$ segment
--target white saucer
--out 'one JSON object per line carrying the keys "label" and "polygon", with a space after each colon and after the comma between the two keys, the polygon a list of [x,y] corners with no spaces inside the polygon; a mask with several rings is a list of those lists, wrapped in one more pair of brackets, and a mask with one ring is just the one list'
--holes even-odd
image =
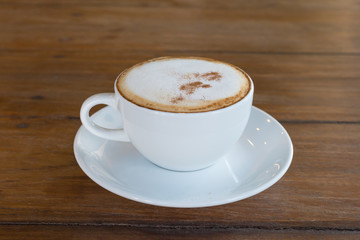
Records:
{"label": "white saucer", "polygon": [[[78,130],[74,143],[74,153],[80,167],[92,180],[104,188],[120,196],[136,201],[154,205],[172,207],[203,207],[219,205],[233,202],[250,197],[268,188],[279,180],[285,173],[289,167],[293,156],[293,148],[291,140],[285,129],[273,117],[253,106],[251,114],[246,130],[241,138],[227,155],[214,165],[208,168],[193,172],[176,172],[163,169],[146,160],[130,143],[116,142],[97,137],[88,132],[83,126]],[[92,117],[95,122],[101,126],[111,128],[121,128],[118,123],[119,114],[109,106],[95,113]]]}

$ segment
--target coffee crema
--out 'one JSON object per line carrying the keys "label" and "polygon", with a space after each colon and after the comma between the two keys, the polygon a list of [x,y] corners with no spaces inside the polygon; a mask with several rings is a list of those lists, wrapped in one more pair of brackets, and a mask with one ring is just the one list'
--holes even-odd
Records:
{"label": "coffee crema", "polygon": [[250,80],[246,73],[237,67],[230,64],[215,60],[206,58],[194,57],[163,57],[150,60],[137,64],[123,72],[119,77],[117,81],[117,89],[124,98],[133,103],[142,107],[160,111],[180,113],[190,113],[211,111],[223,108],[231,105],[239,101],[247,95],[251,86]]}

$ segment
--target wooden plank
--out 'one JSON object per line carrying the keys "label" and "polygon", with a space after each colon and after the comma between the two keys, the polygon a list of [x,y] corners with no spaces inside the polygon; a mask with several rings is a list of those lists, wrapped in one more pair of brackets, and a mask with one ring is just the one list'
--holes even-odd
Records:
{"label": "wooden plank", "polygon": [[259,227],[275,228],[288,227],[308,227],[350,229],[358,229],[360,222],[360,163],[359,159],[360,145],[358,139],[360,131],[360,124],[285,124],[295,144],[295,153],[292,165],[282,180],[266,191],[249,199],[222,206],[208,208],[190,209],[165,208],[151,206],[131,201],[110,193],[94,183],[81,171],[74,158],[72,150],[72,140],[80,123],[78,119],[57,118],[0,118],[0,158],[2,162],[0,169],[0,222],[84,223],[135,224],[174,226]]}
{"label": "wooden plank", "polygon": [[[91,0],[87,1],[3,0],[0,4],[0,168],[0,239],[17,238],[57,238],[96,239],[106,237],[121,236],[136,239],[165,237],[171,239],[187,237],[197,239],[257,239],[264,236],[268,239],[359,239],[360,223],[360,145],[359,141],[360,131],[360,40],[360,5],[351,0],[339,1],[320,0],[312,1],[219,1],[213,0],[135,1]],[[82,101],[91,94],[112,91],[113,80],[120,71],[140,61],[165,55],[188,55],[209,57],[233,63],[245,69],[253,78],[256,86],[255,105],[270,113],[284,124],[292,137],[295,149],[293,164],[282,180],[266,191],[249,199],[222,206],[198,209],[176,209],[156,207],[130,201],[108,192],[91,181],[78,167],[72,152],[72,140],[79,126],[78,112]]]}
{"label": "wooden plank", "polygon": [[[254,104],[271,114],[276,118],[285,121],[360,121],[360,112],[354,109],[360,109],[360,67],[360,56],[295,55],[231,54],[225,53],[217,54],[201,54],[201,56],[209,57],[232,63],[241,67],[247,71],[253,79],[255,84]],[[81,104],[86,98],[95,93],[113,91],[113,83],[117,75],[126,68],[138,62],[158,56],[169,55],[168,52],[147,52],[135,53],[127,52],[91,51],[78,53],[74,51],[67,52],[51,51],[17,51],[9,52],[9,55],[0,56],[0,64],[4,67],[0,71],[0,109],[1,115],[12,116],[50,116],[55,117],[59,115],[78,117]],[[61,54],[62,58],[57,58],[57,54]]]}
{"label": "wooden plank", "polygon": [[49,2],[45,1],[2,1],[0,12],[0,27],[5,34],[0,35],[1,49],[70,49],[80,51],[113,49],[119,51],[128,50],[157,50],[216,51],[308,53],[343,53],[347,54],[360,53],[360,22],[358,21],[360,9],[359,5],[351,1],[314,1],[306,2],[298,0],[290,3],[286,1],[268,1],[264,2],[232,1],[223,2],[215,1],[182,1],[157,1],[150,3],[146,1],[92,1],[88,2],[76,1]]}
{"label": "wooden plank", "polygon": [[[212,0],[202,4],[191,1],[179,2],[154,1],[150,3],[129,1],[120,2],[106,1],[102,3],[91,1],[85,5],[79,1],[65,1],[61,3],[41,1],[3,1],[0,10],[0,26],[5,34],[0,35],[0,63],[1,115],[56,116],[66,116],[77,117],[81,103],[89,95],[104,91],[112,91],[113,81],[118,73],[128,66],[150,58],[167,55],[190,55],[210,57],[230,62],[242,67],[253,77],[256,87],[254,104],[280,119],[286,121],[343,121],[358,122],[360,118],[359,106],[360,88],[359,73],[358,37],[358,5],[353,5],[346,1],[337,2],[327,1],[304,2],[299,0],[291,4],[276,1],[263,3],[234,2],[220,3]],[[305,46],[312,49],[300,49]],[[34,20],[28,21],[30,15]],[[285,26],[293,26],[290,30]]]}
{"label": "wooden plank", "polygon": [[9,226],[0,226],[0,239],[9,239],[10,235],[12,239],[80,239],[85,239],[89,240],[94,239],[110,239],[108,238],[142,240],[163,238],[170,239],[222,239],[226,240],[235,239],[254,239],[265,238],[270,240],[287,239],[337,239],[359,239],[360,235],[359,231],[336,231],[332,230],[328,231],[301,230],[277,230],[255,229],[206,229],[199,228],[195,229],[173,228],[154,228],[140,227],[118,226],[67,226],[57,225],[59,226],[37,225],[11,225]]}

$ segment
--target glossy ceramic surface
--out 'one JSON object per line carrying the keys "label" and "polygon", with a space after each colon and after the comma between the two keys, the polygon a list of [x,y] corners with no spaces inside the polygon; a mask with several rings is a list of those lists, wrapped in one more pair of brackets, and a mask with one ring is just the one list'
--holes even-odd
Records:
{"label": "glossy ceramic surface", "polygon": [[[131,143],[107,140],[93,135],[82,126],[75,137],[74,146],[74,153],[79,165],[88,176],[99,185],[112,192],[123,197],[148,204],[171,207],[204,207],[225,204],[250,197],[268,188],[279,180],[285,173],[289,167],[293,156],[293,148],[291,140],[285,129],[272,117],[256,107],[252,107],[250,118],[247,126],[242,136],[228,154],[215,164],[205,169],[192,172],[175,172],[158,167],[146,159],[135,149]],[[120,114],[109,106],[95,113],[92,117],[96,124],[109,128],[120,128],[119,123]]]}
{"label": "glossy ceramic surface", "polygon": [[[177,171],[191,171],[203,169],[212,165],[228,152],[231,147],[238,141],[246,126],[250,115],[254,91],[254,86],[249,76],[251,88],[245,97],[239,101],[227,107],[211,111],[192,113],[176,113],[153,110],[139,106],[125,99],[119,92],[116,86],[116,81],[114,88],[115,93],[104,93],[96,94],[88,98],[82,105],[80,112],[80,118],[84,127],[94,135],[110,140],[115,140],[129,142],[144,156],[153,163],[164,168]],[[123,125],[123,129],[110,129],[95,123],[89,117],[89,112],[92,107],[100,104],[106,104],[118,110],[122,117],[117,121]]]}

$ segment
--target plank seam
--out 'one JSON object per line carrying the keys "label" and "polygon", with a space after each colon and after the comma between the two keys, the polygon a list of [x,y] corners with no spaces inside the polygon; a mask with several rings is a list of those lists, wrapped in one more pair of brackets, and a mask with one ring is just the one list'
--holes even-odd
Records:
{"label": "plank seam", "polygon": [[116,227],[139,228],[149,228],[163,230],[217,230],[215,231],[224,230],[230,231],[243,230],[257,230],[280,231],[291,231],[295,230],[298,231],[323,231],[360,232],[360,227],[352,228],[324,227],[302,226],[291,226],[287,227],[275,226],[252,226],[240,225],[236,226],[216,225],[175,225],[153,224],[155,225],[147,224],[141,224],[119,223],[107,223],[85,222],[80,223],[60,222],[0,222],[0,226],[37,226],[41,225],[54,226],[73,226],[106,227]]}

